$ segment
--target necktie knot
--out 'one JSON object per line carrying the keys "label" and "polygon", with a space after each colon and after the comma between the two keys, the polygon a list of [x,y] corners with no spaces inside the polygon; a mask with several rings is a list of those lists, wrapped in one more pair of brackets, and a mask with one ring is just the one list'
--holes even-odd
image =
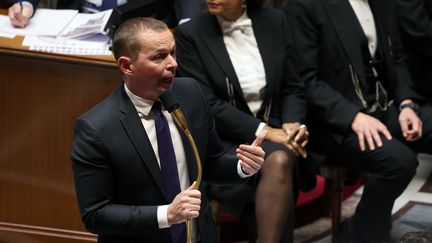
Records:
{"label": "necktie knot", "polygon": [[231,35],[234,31],[239,30],[244,34],[249,35],[251,32],[252,34],[252,23],[250,19],[242,19],[234,22],[230,22],[226,21],[222,23],[222,29],[224,34],[227,35]]}
{"label": "necktie knot", "polygon": [[161,113],[161,108],[162,110],[161,106],[161,102],[159,101],[158,101],[154,102],[154,103],[151,110],[155,113]]}

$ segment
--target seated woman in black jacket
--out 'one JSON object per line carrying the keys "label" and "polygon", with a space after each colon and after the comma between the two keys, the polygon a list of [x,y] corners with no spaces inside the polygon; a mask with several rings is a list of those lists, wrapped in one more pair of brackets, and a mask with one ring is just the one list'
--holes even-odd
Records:
{"label": "seated woman in black jacket", "polygon": [[[293,230],[293,211],[295,204],[295,194],[298,192],[300,173],[299,165],[306,165],[300,158],[306,156],[305,146],[309,140],[306,126],[302,124],[305,114],[304,86],[297,78],[293,65],[295,56],[292,50],[291,38],[285,15],[279,10],[261,8],[255,1],[229,0],[207,0],[208,12],[177,28],[175,34],[180,75],[195,78],[200,84],[214,112],[217,131],[228,149],[235,153],[235,147],[241,143],[250,143],[261,130],[267,130],[267,137],[262,146],[266,153],[266,159],[260,175],[252,178],[250,185],[240,185],[236,188],[213,186],[211,193],[219,200],[226,211],[238,216],[242,215],[245,206],[250,200],[254,200],[259,242],[291,242]],[[310,173],[310,179],[315,178]]]}

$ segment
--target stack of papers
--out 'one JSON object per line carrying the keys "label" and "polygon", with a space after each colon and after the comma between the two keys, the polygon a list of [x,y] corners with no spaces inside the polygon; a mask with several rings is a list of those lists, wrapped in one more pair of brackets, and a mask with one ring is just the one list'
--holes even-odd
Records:
{"label": "stack of papers", "polygon": [[22,44],[24,46],[28,46],[30,50],[63,54],[78,55],[111,55],[111,52],[107,43],[110,39],[105,35],[93,35],[87,38],[77,39],[68,39],[58,38],[39,36],[26,36]]}
{"label": "stack of papers", "polygon": [[33,50],[75,55],[111,55],[108,43],[110,38],[104,34],[103,30],[113,10],[109,10],[98,13],[91,14],[87,13],[80,13],[76,10],[66,10],[38,9],[28,25],[24,28],[16,28],[11,25],[9,21],[5,23],[3,22],[0,28],[3,33],[22,35],[26,36],[23,42],[23,46],[29,46],[29,49]]}

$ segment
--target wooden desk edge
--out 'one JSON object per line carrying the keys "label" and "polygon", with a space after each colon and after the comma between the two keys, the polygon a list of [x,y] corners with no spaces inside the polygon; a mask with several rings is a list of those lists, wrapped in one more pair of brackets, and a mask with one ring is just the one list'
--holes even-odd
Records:
{"label": "wooden desk edge", "polygon": [[28,58],[35,58],[46,59],[64,62],[69,62],[73,63],[86,64],[96,65],[115,68],[118,67],[114,59],[109,59],[104,56],[92,56],[70,55],[66,55],[54,53],[34,51],[29,50],[25,49],[19,49],[12,47],[0,46],[0,54],[12,55],[19,56],[24,56]]}

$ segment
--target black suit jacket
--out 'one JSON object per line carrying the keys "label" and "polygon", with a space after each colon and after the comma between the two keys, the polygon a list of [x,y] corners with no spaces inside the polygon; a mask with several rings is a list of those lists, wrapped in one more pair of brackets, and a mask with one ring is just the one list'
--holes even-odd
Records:
{"label": "black suit jacket", "polygon": [[424,95],[432,97],[432,0],[396,0],[397,8],[403,43],[409,51],[410,65],[416,86],[418,91]]}
{"label": "black suit jacket", "polygon": [[[166,201],[162,184],[162,177],[155,155],[137,112],[122,86],[105,100],[80,117],[76,123],[72,155],[73,168],[78,202],[83,222],[88,230],[99,235],[99,242],[170,242],[169,229],[158,229],[157,216],[157,206],[171,203]],[[222,182],[239,182],[240,178],[237,173],[237,159],[233,156],[225,156],[223,148],[218,139],[207,103],[197,84],[193,80],[176,78],[174,82],[173,90],[178,99],[198,148],[203,164],[203,178],[217,183]],[[210,210],[204,188],[206,183],[202,183],[200,189],[202,196],[200,215],[198,219],[198,229],[202,242],[216,242]],[[191,184],[196,178],[196,167],[192,149],[184,134],[180,131],[185,149]]]}
{"label": "black suit jacket", "polygon": [[[280,10],[272,9],[262,9],[248,8],[248,15],[252,21],[253,29],[264,66],[267,84],[265,88],[262,108],[255,118],[251,112],[245,100],[236,74],[225,46],[222,33],[216,17],[208,13],[199,16],[191,21],[180,26],[175,31],[175,37],[177,45],[177,60],[179,64],[178,73],[182,76],[195,78],[200,84],[208,99],[214,113],[218,132],[224,139],[241,143],[253,141],[258,124],[264,120],[263,116],[266,106],[271,108],[269,124],[278,127],[285,122],[303,122],[306,113],[305,108],[304,87],[295,74],[294,68],[288,60],[293,58],[292,36],[289,32],[285,17]],[[228,83],[232,83],[234,97],[230,98],[229,91],[230,87]],[[233,98],[235,105],[229,104]]]}
{"label": "black suit jacket", "polygon": [[418,55],[426,57],[432,60],[432,0],[397,0],[397,9],[403,40],[406,47],[413,51]]}
{"label": "black suit jacket", "polygon": [[[161,12],[159,16],[162,19],[168,16],[172,17],[178,21],[185,18],[189,18],[193,17],[203,11],[202,6],[202,0],[158,0],[160,6]],[[85,0],[57,0],[57,9],[76,9],[81,11]],[[40,0],[25,0],[32,3],[35,8],[36,8]]]}
{"label": "black suit jacket", "polygon": [[[270,126],[280,127],[282,123],[291,122],[304,122],[306,115],[306,101],[304,95],[304,86],[298,77],[295,65],[295,56],[292,35],[284,14],[281,10],[273,9],[248,7],[248,15],[252,22],[252,26],[264,67],[266,78],[266,86],[264,92],[262,107],[255,117],[252,113],[246,102],[238,79],[223,40],[223,35],[216,17],[208,13],[202,15],[176,28],[175,33],[177,48],[177,60],[179,65],[178,72],[181,76],[192,77],[197,80],[206,95],[214,113],[217,131],[228,147],[241,143],[251,143],[255,138],[255,133],[261,121],[267,121]],[[302,161],[297,172],[298,184],[303,191],[307,191],[313,188],[315,184],[315,177],[310,167],[311,163],[306,163]],[[266,120],[264,115],[266,108],[270,108],[269,119]],[[229,95],[230,85],[233,91],[233,96]]]}
{"label": "black suit jacket", "polygon": [[[361,47],[367,45],[367,40],[348,0],[292,0],[291,4],[287,9],[287,13],[290,18],[294,28],[296,41],[296,47],[299,54],[299,63],[301,78],[306,85],[306,95],[308,99],[310,115],[308,121],[319,133],[311,133],[311,139],[321,135],[329,135],[340,142],[345,134],[351,131],[351,123],[356,113],[363,109],[361,102],[355,92],[350,69],[356,74],[359,79],[361,90],[365,90],[375,84],[368,84],[366,79],[364,61]],[[395,8],[393,1],[389,0],[372,0],[369,1],[376,25],[378,41],[378,48],[384,61],[384,71],[386,80],[382,80],[385,84],[388,92],[389,98],[394,100],[395,105],[399,105],[402,100],[407,98],[420,99],[419,95],[414,91],[410,74],[405,61],[406,57],[403,52],[394,12]]]}
{"label": "black suit jacket", "polygon": [[[58,0],[57,3],[57,8],[60,9],[74,9],[81,10],[82,4],[83,4],[83,0]],[[34,7],[36,9],[40,0],[25,0],[31,3]]]}

